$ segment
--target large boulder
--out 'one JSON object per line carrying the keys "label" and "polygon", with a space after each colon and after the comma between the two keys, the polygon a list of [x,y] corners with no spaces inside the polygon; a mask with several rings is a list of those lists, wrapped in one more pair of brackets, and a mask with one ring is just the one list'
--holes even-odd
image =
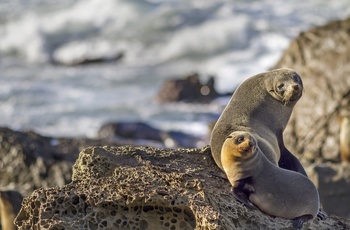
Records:
{"label": "large boulder", "polygon": [[350,31],[350,18],[345,20],[332,22],[324,26],[317,27],[301,33],[292,42],[274,68],[288,67],[297,71],[303,79],[304,89],[303,95],[295,107],[291,118],[284,134],[286,145],[294,154],[303,154],[303,158],[311,162],[316,161],[340,161],[339,152],[339,139],[340,127],[336,119],[350,112]]}
{"label": "large boulder", "polygon": [[[284,133],[285,144],[290,151],[298,156],[304,165],[314,163],[309,174],[319,189],[320,197],[326,211],[332,213],[346,217],[350,217],[350,178],[349,165],[340,163],[340,127],[342,127],[345,138],[343,138],[344,145],[348,145],[350,138],[350,125],[344,124],[340,125],[339,121],[348,121],[344,117],[348,117],[350,109],[350,18],[344,20],[331,22],[324,26],[317,27],[301,33],[292,42],[274,68],[288,67],[297,71],[303,79],[304,89],[303,95],[295,107],[288,125]],[[349,146],[344,146],[346,150]]]}
{"label": "large boulder", "polygon": [[[230,183],[226,180],[214,176],[209,172],[220,173],[211,156],[210,148],[196,149],[161,149],[149,147],[139,147],[123,146],[121,147],[90,147],[83,150],[80,154],[73,168],[72,182],[64,186],[38,189],[30,196],[24,199],[22,208],[15,221],[19,229],[184,229],[292,229],[291,220],[271,217],[257,210],[251,211],[235,199],[232,193]],[[350,220],[332,216],[324,220],[315,219],[304,224],[304,229],[350,229]]]}
{"label": "large boulder", "polygon": [[59,185],[63,185],[71,181],[71,168],[77,155],[76,153],[79,149],[61,142],[57,139],[42,136],[32,132],[19,132],[6,128],[0,128],[0,157],[1,161],[0,174],[0,187],[4,188],[17,190],[26,195],[30,194],[34,189],[42,187],[49,187]]}
{"label": "large boulder", "polygon": [[30,195],[35,189],[43,187],[49,187],[66,184],[71,181],[72,167],[81,150],[88,146],[99,145],[116,145],[124,142],[119,142],[104,140],[97,140],[82,138],[56,138],[43,136],[30,131],[26,132],[15,131],[8,128],[0,127],[0,189],[11,189],[19,191],[22,195]]}

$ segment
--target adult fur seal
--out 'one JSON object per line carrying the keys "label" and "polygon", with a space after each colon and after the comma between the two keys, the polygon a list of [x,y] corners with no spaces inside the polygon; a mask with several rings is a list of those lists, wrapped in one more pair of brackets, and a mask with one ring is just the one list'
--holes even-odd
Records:
{"label": "adult fur seal", "polygon": [[17,229],[13,222],[15,218],[20,210],[22,201],[23,199],[22,195],[18,192],[13,190],[8,190],[6,191],[0,191],[0,210],[1,228],[5,230],[13,230]]}
{"label": "adult fur seal", "polygon": [[[319,209],[319,195],[317,190],[313,183],[305,176],[299,173],[292,171],[283,169],[271,163],[265,156],[258,147],[256,139],[248,132],[242,131],[237,131],[230,134],[226,139],[223,145],[221,153],[222,166],[233,188],[236,198],[250,207],[254,205],[264,212],[271,215],[289,219],[293,219],[293,227],[300,228],[306,220],[314,218],[317,214]],[[245,200],[248,196],[249,200]]]}
{"label": "adult fur seal", "polygon": [[284,145],[283,138],[283,132],[289,120],[294,106],[302,95],[303,87],[302,81],[300,77],[295,71],[286,68],[282,68],[256,75],[244,81],[235,91],[231,99],[219,118],[214,127],[211,134],[211,147],[212,153],[217,165],[222,169],[221,154],[221,148],[227,136],[234,131],[248,131],[254,133],[259,147],[266,156],[273,164],[278,165],[283,168],[299,172],[305,175],[307,174],[299,161]]}

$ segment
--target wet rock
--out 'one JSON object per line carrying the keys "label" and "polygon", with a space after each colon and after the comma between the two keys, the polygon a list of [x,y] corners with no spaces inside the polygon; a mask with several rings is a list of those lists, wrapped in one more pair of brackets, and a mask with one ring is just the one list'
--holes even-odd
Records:
{"label": "wet rock", "polygon": [[189,102],[208,103],[221,95],[216,91],[215,87],[215,78],[211,76],[206,84],[201,84],[198,73],[194,73],[182,79],[172,79],[165,82],[156,97],[157,101],[164,103],[167,102],[180,102],[178,101]]}
{"label": "wet rock", "polygon": [[102,125],[102,126],[98,132],[98,137],[101,138],[109,138],[117,136],[120,137],[130,139],[145,139],[158,141],[162,141],[161,135],[161,131],[145,123],[141,122],[109,122]]}
{"label": "wet rock", "polygon": [[[19,229],[184,229],[291,229],[291,220],[271,217],[257,210],[251,211],[241,204],[233,197],[229,182],[219,178],[211,176],[210,171],[220,173],[212,158],[210,148],[196,149],[179,149],[175,150],[146,147],[138,147],[122,146],[120,147],[90,147],[83,150],[73,167],[72,182],[64,186],[38,189],[30,196],[25,199],[21,210],[15,221]],[[324,220],[315,219],[304,224],[304,229],[345,229],[350,228],[350,220],[332,216]]]}
{"label": "wet rock", "polygon": [[67,44],[66,44],[61,47],[57,47],[53,53],[51,59],[52,64],[60,65],[73,66],[82,65],[95,64],[120,61],[124,57],[125,53],[122,49],[115,47],[111,47],[109,43],[104,42],[92,41],[85,42],[81,41],[73,41]]}
{"label": "wet rock", "polygon": [[53,61],[53,64],[60,65],[74,66],[83,65],[96,64],[103,63],[116,62],[123,58],[124,54],[122,53],[118,54],[116,54],[112,56],[105,56],[107,57],[102,56],[90,57],[89,56],[85,57],[81,57],[76,59],[70,60],[57,60]]}
{"label": "wet rock", "polygon": [[135,143],[140,143],[143,139],[144,141],[149,140],[155,142],[143,142],[143,146],[144,145],[159,147],[177,148],[182,147],[186,148],[201,147],[205,145],[203,140],[201,138],[179,131],[171,131],[162,130],[155,128],[150,125],[143,122],[107,122],[102,126],[98,132],[98,137],[102,139],[123,140],[127,140],[132,141]]}
{"label": "wet rock", "polygon": [[350,110],[350,55],[350,18],[344,20],[331,22],[324,26],[317,27],[301,33],[292,42],[274,68],[287,67],[291,68],[297,71],[303,79],[304,89],[303,95],[295,107],[292,116],[284,133],[285,141],[286,145],[293,153],[301,155],[302,153],[304,159],[312,162],[319,158],[327,161],[340,162],[339,145],[340,127],[337,121],[337,117],[342,115]]}

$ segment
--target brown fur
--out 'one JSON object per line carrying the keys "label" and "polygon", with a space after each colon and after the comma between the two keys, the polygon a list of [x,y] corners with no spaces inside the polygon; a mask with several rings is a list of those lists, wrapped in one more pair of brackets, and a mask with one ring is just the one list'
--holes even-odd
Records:
{"label": "brown fur", "polygon": [[20,210],[22,201],[23,199],[22,195],[16,191],[10,190],[6,191],[0,191],[0,208],[1,226],[3,230],[13,230],[17,229],[14,223],[14,220]]}
{"label": "brown fur", "polygon": [[246,180],[245,184],[240,186],[248,195],[250,201],[257,207],[264,212],[271,215],[290,219],[294,219],[303,216],[316,217],[319,207],[319,197],[317,189],[311,181],[305,176],[298,173],[280,168],[270,162],[258,147],[257,142],[253,134],[243,131],[237,131],[230,134],[224,143],[221,154],[222,164],[225,172],[230,182],[234,188],[240,180]]}
{"label": "brown fur", "polygon": [[241,85],[237,88],[230,101],[224,110],[213,128],[211,136],[211,147],[213,157],[218,166],[222,169],[221,156],[221,149],[226,137],[233,131],[248,131],[254,133],[256,139],[259,147],[266,156],[274,165],[278,165],[283,168],[299,172],[306,175],[305,171],[297,158],[294,157],[285,147],[283,141],[283,132],[289,120],[294,106],[302,95],[303,87],[300,76],[293,70],[284,68],[262,73],[254,76],[241,83]]}
{"label": "brown fur", "polygon": [[344,116],[339,119],[340,127],[340,135],[339,139],[340,143],[340,156],[342,161],[345,162],[350,162],[350,116],[348,115],[349,116]]}

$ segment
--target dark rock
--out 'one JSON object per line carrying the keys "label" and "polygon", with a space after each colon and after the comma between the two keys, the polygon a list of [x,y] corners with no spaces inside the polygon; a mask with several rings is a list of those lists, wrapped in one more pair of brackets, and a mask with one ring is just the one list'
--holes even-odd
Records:
{"label": "dark rock", "polygon": [[103,63],[116,62],[120,60],[124,57],[124,53],[120,52],[109,56],[91,55],[84,56],[77,58],[73,59],[73,58],[67,60],[65,59],[58,59],[52,60],[52,64],[58,65],[75,66],[81,65],[98,64]]}
{"label": "dark rock", "polygon": [[[26,196],[35,189],[42,187],[48,187],[66,184],[71,181],[71,168],[77,157],[79,151],[88,146],[112,144],[115,145],[119,144],[115,142],[86,139],[54,138],[42,136],[32,132],[19,132],[6,128],[0,128],[0,187],[10,189],[14,189],[19,191]],[[122,142],[121,144],[126,144]]]}
{"label": "dark rock", "polygon": [[130,140],[136,143],[140,143],[140,141],[145,140],[150,140],[156,142],[149,142],[148,145],[150,146],[161,147],[176,148],[183,147],[187,148],[200,147],[204,146],[204,140],[198,137],[178,131],[167,131],[158,129],[151,126],[145,123],[141,122],[108,122],[101,127],[98,133],[99,138],[105,139],[120,140]]}
{"label": "dark rock", "polygon": [[198,74],[195,73],[188,76],[183,79],[173,79],[166,81],[158,93],[156,97],[158,101],[163,103],[168,102],[177,102],[181,101],[186,102],[191,102],[206,103],[210,102],[221,95],[216,91],[215,87],[215,81],[214,77],[210,77],[210,78],[206,84],[201,84]]}
{"label": "dark rock", "polygon": [[333,163],[327,162],[329,163],[315,164],[308,168],[308,174],[310,178],[315,184],[319,190],[320,198],[323,208],[327,213],[348,218],[350,218],[350,169],[350,165],[346,163],[340,164]]}
{"label": "dark rock", "polygon": [[[15,221],[19,229],[170,229],[293,229],[291,220],[268,216],[257,210],[249,210],[235,199],[229,181],[210,176],[210,171],[220,173],[219,169],[212,160],[210,148],[196,149],[180,149],[176,150],[123,146],[121,147],[93,147],[82,150],[73,168],[72,182],[64,186],[37,190],[24,200],[21,210]],[[315,219],[305,223],[303,229],[350,229],[350,220],[332,216],[324,220]]]}
{"label": "dark rock", "polygon": [[151,140],[162,141],[161,135],[161,131],[145,123],[141,122],[109,122],[107,123],[102,125],[102,126],[98,132],[99,139],[100,138],[109,138],[117,136],[120,137],[130,139],[146,139]]}
{"label": "dark rock", "polygon": [[163,131],[162,134],[162,139],[164,143],[165,146],[169,148],[177,148],[181,147],[186,148],[196,148],[205,146],[205,140],[194,136],[189,134],[184,133],[179,131]]}

